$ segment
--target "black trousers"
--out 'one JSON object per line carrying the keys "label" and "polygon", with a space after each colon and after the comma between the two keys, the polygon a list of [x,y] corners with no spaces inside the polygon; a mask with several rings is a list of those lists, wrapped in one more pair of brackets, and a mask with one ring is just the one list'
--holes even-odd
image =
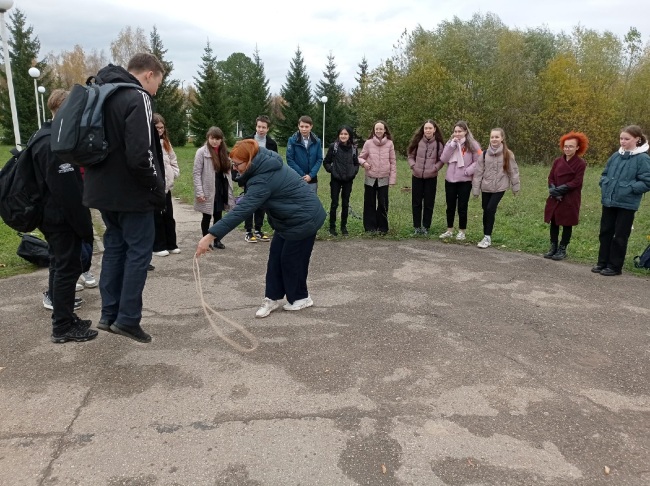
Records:
{"label": "black trousers", "polygon": [[413,224],[414,228],[418,228],[423,227],[428,230],[431,225],[437,188],[437,177],[425,179],[412,176],[412,204]]}
{"label": "black trousers", "polygon": [[[560,226],[555,223],[555,219],[552,217],[550,225],[550,239],[552,243],[558,243],[559,236]],[[573,226],[563,226],[562,236],[560,244],[566,247],[570,242],[572,234]]]}
{"label": "black trousers", "polygon": [[310,259],[316,236],[315,234],[300,240],[287,240],[275,233],[271,241],[267,266],[265,297],[274,300],[279,300],[286,296],[288,302],[293,303],[298,300],[308,297],[307,281]]}
{"label": "black trousers", "polygon": [[484,192],[482,194],[483,222],[484,235],[491,236],[494,227],[495,217],[498,205],[505,193],[505,192],[488,193]]}
{"label": "black trousers", "polygon": [[456,206],[458,206],[459,225],[459,229],[464,231],[467,227],[467,221],[468,205],[472,187],[471,181],[458,182],[452,183],[445,180],[445,190],[447,209],[446,208],[447,224],[447,228],[453,228],[456,210]]}
{"label": "black trousers", "polygon": [[387,215],[389,202],[388,197],[389,185],[380,187],[376,179],[373,186],[364,185],[364,201],[363,222],[365,231],[378,231],[385,234],[388,230],[388,220]]}
{"label": "black trousers", "polygon": [[261,232],[264,221],[265,213],[265,208],[259,208],[251,215],[245,220],[244,225],[246,232],[248,233],[252,232],[253,228],[253,221],[254,223],[254,228],[256,232]]}
{"label": "black trousers", "polygon": [[166,195],[166,202],[165,211],[154,211],[155,237],[153,251],[156,252],[166,250],[173,250],[177,248],[176,229],[176,225],[173,213],[173,208],[171,190]]}
{"label": "black trousers", "polygon": [[53,305],[52,320],[53,334],[59,335],[65,333],[73,323],[75,316],[74,311],[75,289],[76,283],[82,273],[81,252],[82,240],[71,228],[70,231],[50,232],[44,234],[49,246],[50,263],[49,274],[49,296]]}
{"label": "black trousers", "polygon": [[616,271],[621,271],[624,263],[629,238],[635,215],[635,211],[616,207],[607,207],[603,206],[601,219],[599,241],[600,239],[600,246],[598,260],[598,264],[604,266],[608,267]]}
{"label": "black trousers", "polygon": [[339,206],[339,195],[341,198],[341,228],[346,227],[347,225],[349,210],[349,202],[353,184],[353,180],[347,181],[343,181],[332,178],[330,181],[331,199],[330,214],[329,216],[330,220],[330,228],[335,228],[336,219],[338,206]]}

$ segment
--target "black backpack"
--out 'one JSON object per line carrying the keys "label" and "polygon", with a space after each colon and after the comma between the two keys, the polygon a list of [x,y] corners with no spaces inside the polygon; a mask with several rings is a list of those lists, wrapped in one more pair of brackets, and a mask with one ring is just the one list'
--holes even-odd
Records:
{"label": "black backpack", "polygon": [[649,244],[640,256],[635,256],[633,260],[635,268],[641,268],[650,269],[650,246]]}
{"label": "black backpack", "polygon": [[45,189],[45,181],[40,169],[33,161],[32,152],[32,146],[35,142],[51,133],[49,129],[41,129],[32,136],[25,149],[19,152],[16,148],[11,150],[12,156],[0,171],[0,216],[7,225],[13,229],[22,232],[30,232],[37,228],[42,222],[44,205],[43,197]]}
{"label": "black backpack", "polygon": [[49,249],[48,243],[40,238],[33,234],[29,234],[17,233],[21,237],[21,241],[17,249],[17,255],[29,262],[40,267],[46,267],[50,266]]}
{"label": "black backpack", "polygon": [[124,88],[138,89],[139,91],[146,92],[141,86],[133,83],[111,83],[99,84],[95,83],[95,77],[91,76],[87,80],[85,85],[75,84],[53,119],[52,126],[51,150],[64,161],[85,167],[94,165],[104,160],[108,154],[108,144],[105,137],[103,108],[106,101],[116,90]]}

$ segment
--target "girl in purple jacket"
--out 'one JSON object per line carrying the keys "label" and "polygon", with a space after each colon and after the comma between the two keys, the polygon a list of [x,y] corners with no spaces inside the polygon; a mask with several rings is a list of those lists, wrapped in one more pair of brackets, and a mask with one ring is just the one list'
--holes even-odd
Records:
{"label": "girl in purple jacket", "polygon": [[445,179],[445,189],[447,208],[446,212],[447,218],[447,230],[439,237],[445,239],[453,236],[455,212],[458,204],[459,230],[455,238],[460,241],[466,239],[467,215],[468,204],[472,188],[472,179],[479,156],[482,152],[480,146],[471,133],[466,122],[460,121],[455,124],[452,137],[445,146],[441,158],[442,163],[448,164]]}

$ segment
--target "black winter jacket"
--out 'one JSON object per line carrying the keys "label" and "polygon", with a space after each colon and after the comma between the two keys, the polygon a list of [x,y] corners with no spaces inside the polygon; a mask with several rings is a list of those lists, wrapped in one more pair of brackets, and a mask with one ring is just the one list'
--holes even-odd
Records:
{"label": "black winter jacket", "polygon": [[[88,242],[93,242],[93,230],[90,212],[82,203],[83,183],[79,167],[59,159],[50,149],[50,135],[48,134],[35,142],[30,148],[33,159],[45,182],[44,199],[44,211],[43,220],[39,228],[44,234],[58,232],[74,232],[82,239]],[[45,122],[40,130],[50,132],[51,128],[51,122]]]}
{"label": "black winter jacket", "polygon": [[357,150],[355,146],[346,144],[342,144],[337,141],[329,145],[328,151],[323,164],[327,172],[331,173],[332,178],[344,182],[350,181],[355,178],[359,170],[359,164]]}
{"label": "black winter jacket", "polygon": [[270,225],[279,236],[288,240],[300,240],[316,234],[326,219],[326,213],[318,197],[295,171],[283,163],[282,157],[276,153],[261,147],[258,154],[254,157],[247,171],[241,175],[240,179],[246,186],[246,193],[236,207],[208,230],[218,239],[222,238],[262,206],[266,209]]}
{"label": "black winter jacket", "polygon": [[[127,88],[118,90],[105,102],[104,109],[105,134],[109,149],[108,157],[98,164],[85,168],[85,188],[83,201],[86,206],[108,211],[125,212],[146,212],[158,208],[165,208],[164,169],[160,140],[152,121],[152,100],[149,94],[140,90]],[[110,64],[99,71],[97,78],[99,83],[127,82],[141,85],[137,79],[121,67]]]}

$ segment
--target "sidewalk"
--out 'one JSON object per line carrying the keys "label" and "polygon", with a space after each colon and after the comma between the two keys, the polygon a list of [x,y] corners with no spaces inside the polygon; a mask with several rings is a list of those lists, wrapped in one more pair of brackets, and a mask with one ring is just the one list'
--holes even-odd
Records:
{"label": "sidewalk", "polygon": [[[192,271],[192,256],[200,235],[199,215],[188,206],[176,205],[175,212],[181,254],[154,259],[144,295],[145,313],[142,325],[154,338],[147,346],[106,332],[90,343],[51,344],[49,315],[39,299],[47,283],[47,269],[0,281],[0,485],[496,485],[650,485],[650,279],[626,276],[607,278],[592,274],[586,266],[550,261],[537,256],[422,239],[401,241],[366,239],[316,242],[308,285],[316,306],[299,312],[276,311],[264,320],[253,318],[263,296],[268,243],[246,244],[240,230],[225,237],[226,250],[213,252],[200,259],[205,298],[211,305],[252,332],[261,342],[255,352],[242,355],[217,338],[199,306]],[[78,315],[97,321],[101,304],[97,288],[80,293],[86,301]],[[97,254],[92,269],[99,276]]]}

